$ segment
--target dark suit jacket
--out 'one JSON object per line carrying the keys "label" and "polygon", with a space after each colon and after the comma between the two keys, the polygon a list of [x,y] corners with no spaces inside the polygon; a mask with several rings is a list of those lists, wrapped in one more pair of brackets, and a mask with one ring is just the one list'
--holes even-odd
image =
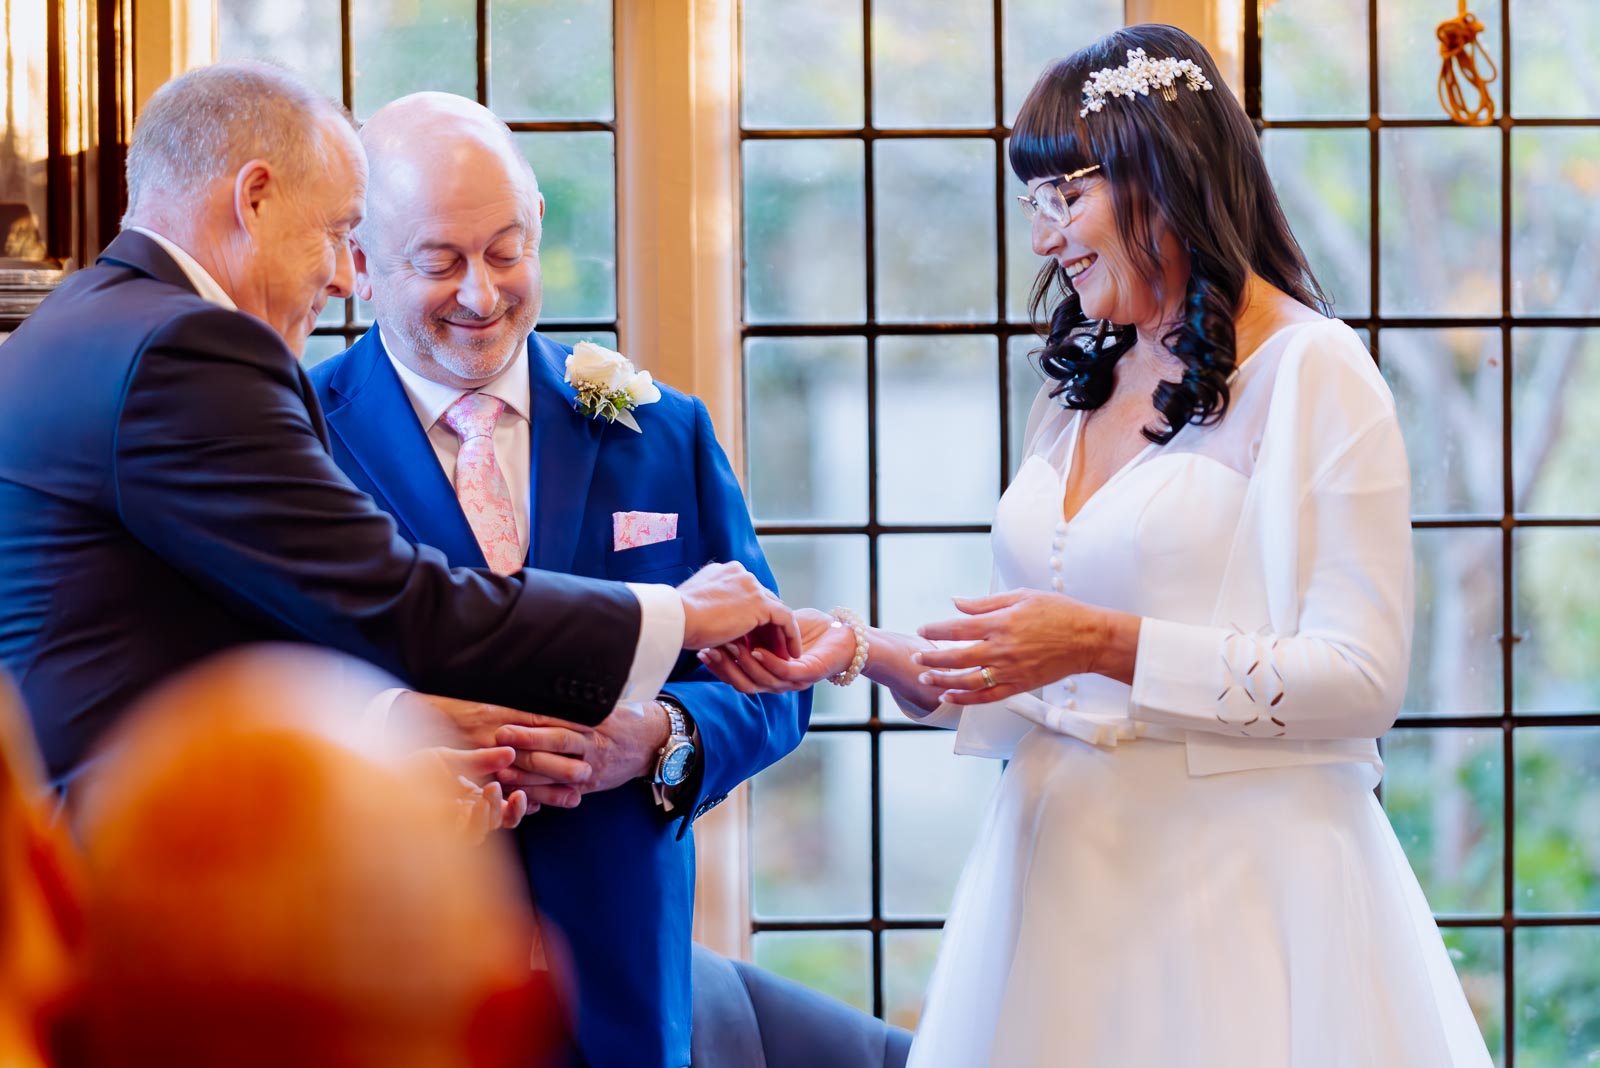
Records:
{"label": "dark suit jacket", "polygon": [[[689,1062],[691,925],[694,882],[693,840],[684,837],[690,821],[722,800],[734,786],[796,747],[807,725],[811,694],[744,696],[712,677],[692,655],[685,655],[664,688],[695,717],[704,752],[703,774],[670,823],[642,780],[610,792],[588,796],[576,810],[542,809],[518,831],[537,904],[571,944],[579,982],[579,1045],[590,1068],[676,1068]],[[634,411],[642,433],[582,416],[573,409],[574,391],[563,382],[567,348],[535,333],[529,339],[531,417],[531,563],[540,568],[615,579],[677,583],[706,562],[740,560],[770,588],[776,587],[760,550],[741,492],[702,403],[663,385],[661,401]],[[442,548],[453,563],[481,565],[484,559],[374,327],[347,352],[313,369],[310,378],[328,415],[334,456],[356,483],[396,517],[403,537]],[[614,552],[612,514],[626,510],[678,514],[677,539]]]}
{"label": "dark suit jacket", "polygon": [[220,650],[263,640],[299,640],[337,648],[377,664],[424,691],[536,709],[592,724],[608,713],[626,681],[639,629],[638,601],[621,585],[539,572],[503,577],[449,566],[443,554],[398,536],[393,521],[347,479],[328,453],[322,413],[294,356],[261,320],[202,301],[172,257],[142,234],[119,235],[95,266],[72,275],[0,350],[0,662],[12,672],[29,706],[51,774],[61,781],[76,771],[100,733],[140,692],[170,673]]}

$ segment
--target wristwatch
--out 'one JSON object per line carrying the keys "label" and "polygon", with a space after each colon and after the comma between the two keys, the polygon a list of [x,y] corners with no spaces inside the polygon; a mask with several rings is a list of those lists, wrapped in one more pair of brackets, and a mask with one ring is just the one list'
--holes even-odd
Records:
{"label": "wristwatch", "polygon": [[665,745],[658,750],[658,757],[652,783],[659,786],[674,787],[681,785],[688,776],[690,762],[696,751],[690,735],[685,710],[675,702],[664,697],[658,699],[669,717],[670,733]]}

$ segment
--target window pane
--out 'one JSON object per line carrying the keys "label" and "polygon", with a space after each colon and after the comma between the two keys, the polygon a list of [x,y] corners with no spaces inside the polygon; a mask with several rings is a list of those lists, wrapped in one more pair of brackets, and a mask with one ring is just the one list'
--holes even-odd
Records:
{"label": "window pane", "polygon": [[1502,630],[1502,535],[1498,529],[1419,529],[1413,533],[1416,580],[1414,634],[1409,683],[1403,709],[1408,714],[1455,715],[1503,711],[1503,659],[1497,636]]}
{"label": "window pane", "polygon": [[923,1002],[937,957],[942,932],[937,930],[888,930],[883,933],[885,1000],[885,1019],[892,1025],[915,1030],[921,1014]]}
{"label": "window pane", "polygon": [[989,522],[998,498],[999,438],[1000,427],[997,344],[992,335],[885,337],[879,341],[877,433],[878,451],[878,517],[891,523]]}
{"label": "window pane", "polygon": [[742,0],[741,9],[744,54],[742,104],[744,125],[751,128],[814,127],[858,127],[863,124],[862,5],[859,0],[814,0],[800,5],[790,0]]}
{"label": "window pane", "polygon": [[[885,535],[879,538],[879,574],[880,614],[884,628],[910,634],[921,624],[954,618],[959,614],[950,600],[955,596],[980,596],[988,592],[993,564],[987,534],[913,534],[905,535]],[[887,691],[880,703],[880,716],[886,720],[907,720]]]}
{"label": "window pane", "polygon": [[1600,54],[1600,9],[1592,4],[1575,4],[1567,0],[1516,0],[1511,49],[1516,76],[1512,94],[1516,116],[1562,117],[1592,117],[1600,114],[1600,82],[1593,77],[1595,57]]}
{"label": "window pane", "polygon": [[535,171],[546,204],[540,253],[543,282],[543,319],[614,319],[616,314],[616,191],[613,135],[605,132],[577,132],[573,133],[528,133],[514,135]]}
{"label": "window pane", "polygon": [[[868,546],[865,535],[770,535],[760,538],[762,547],[777,580],[780,593],[790,605],[827,611],[836,606],[850,607],[866,618],[869,601]],[[871,687],[864,682],[846,687],[823,685],[815,686],[811,722],[865,721],[869,715]]]}
{"label": "window pane", "polygon": [[1061,0],[1007,0],[1004,4],[1005,34],[1004,80],[1006,125],[1012,125],[1023,101],[1041,74],[1054,60],[1064,57],[1124,24],[1124,0],[1074,0],[1068,17],[1064,17]]}
{"label": "window pane", "polygon": [[[1442,19],[1457,17],[1455,4],[1440,5],[1437,0],[1383,0],[1379,5],[1379,85],[1381,113],[1385,118],[1447,118],[1439,99],[1440,54],[1436,30]],[[1488,29],[1479,39],[1497,65],[1501,59],[1500,34],[1504,19],[1500,0],[1472,0],[1470,9]],[[1503,114],[1503,77],[1489,84],[1498,117]],[[1477,93],[1461,78],[1462,93],[1469,107],[1476,105]],[[1523,22],[1521,9],[1515,24],[1519,32]],[[1485,63],[1478,64],[1481,74],[1490,73]],[[1361,51],[1365,52],[1365,42],[1357,36]]]}
{"label": "window pane", "polygon": [[1046,380],[1034,351],[1042,347],[1043,339],[1031,334],[1011,336],[1008,340],[1008,418],[1007,432],[1010,450],[1010,466],[1007,479],[1015,476],[1023,461],[1024,435],[1028,419],[1033,403]]}
{"label": "window pane", "polygon": [[865,320],[865,228],[863,143],[858,141],[826,140],[818,141],[754,141],[743,145],[746,321],[753,322],[861,322]]}
{"label": "window pane", "polygon": [[752,910],[759,918],[860,918],[870,914],[870,784],[868,736],[852,733],[808,734],[796,750],[752,780],[751,841],[753,875]]}
{"label": "window pane", "polygon": [[876,142],[877,318],[887,321],[958,321],[993,320],[996,316],[995,143],[976,139],[910,140]]}
{"label": "window pane", "polygon": [[748,473],[753,515],[762,520],[812,520],[865,523],[867,516],[867,482],[866,343],[864,337],[823,338],[753,338],[746,346]]}
{"label": "window pane", "polygon": [[[1011,322],[1030,322],[1029,302],[1034,282],[1047,260],[1035,254],[1031,246],[1031,222],[1023,215],[1016,197],[1027,194],[1027,185],[1018,179],[1010,167],[1008,157],[1004,156],[1005,188],[1002,201],[1005,224],[1006,248],[1007,317]],[[1052,303],[1047,303],[1042,313],[1047,317]],[[1002,148],[1003,154],[1009,149],[1009,139]]]}
{"label": "window pane", "polygon": [[343,336],[313,335],[307,339],[305,350],[301,360],[302,368],[308,370],[327,359],[339,354],[349,346]]}
{"label": "window pane", "polygon": [[987,4],[930,4],[922,0],[874,0],[873,9],[874,125],[884,127],[990,126],[994,124],[993,11]]}
{"label": "window pane", "polygon": [[1441,933],[1456,973],[1461,982],[1469,1004],[1496,1065],[1504,1065],[1504,940],[1502,930],[1487,928],[1444,928]]}
{"label": "window pane", "polygon": [[1519,929],[1515,934],[1516,994],[1515,1063],[1521,1068],[1564,1068],[1595,1063],[1600,1057],[1600,927]]}
{"label": "window pane", "polygon": [[612,20],[612,0],[489,0],[490,81],[489,104],[504,120],[609,120],[614,116]]}
{"label": "window pane", "polygon": [[1384,330],[1380,336],[1382,372],[1394,393],[1411,472],[1413,515],[1501,514],[1503,509],[1501,334],[1495,329],[1415,330]]}
{"label": "window pane", "polygon": [[1567,913],[1600,911],[1600,727],[1542,727],[1516,729],[1514,739],[1516,770],[1515,834],[1514,838],[1516,905],[1518,913]]}
{"label": "window pane", "polygon": [[604,330],[595,330],[560,332],[553,332],[540,330],[541,334],[550,339],[568,346],[574,346],[581,341],[588,341],[617,351],[618,337],[616,333]]}
{"label": "window pane", "polygon": [[363,120],[385,104],[404,95],[423,90],[439,90],[475,99],[477,88],[476,43],[476,12],[473,0],[365,0],[351,5],[354,111]]}
{"label": "window pane", "polygon": [[872,1010],[871,936],[865,931],[824,932],[762,932],[753,937],[753,955],[755,964],[829,995],[867,1012]]}
{"label": "window pane", "polygon": [[1313,272],[1333,304],[1335,313],[1345,317],[1366,317],[1371,303],[1370,218],[1371,196],[1369,134],[1364,130],[1292,130],[1270,129],[1263,132],[1262,142],[1265,159],[1293,233],[1303,248]]}
{"label": "window pane", "polygon": [[1500,135],[1496,129],[1455,128],[1445,129],[1390,128],[1380,131],[1380,191],[1382,304],[1385,314],[1452,315],[1497,315],[1501,306],[1500,198],[1499,193]]}
{"label": "window pane", "polygon": [[1514,332],[1513,427],[1513,459],[1518,511],[1538,515],[1600,515],[1600,426],[1593,417],[1594,398],[1600,397],[1600,330],[1526,329]]}
{"label": "window pane", "polygon": [[881,738],[881,798],[883,818],[883,911],[886,916],[913,917],[942,917],[948,912],[960,872],[981,825],[1002,766],[999,761],[952,755],[954,734],[946,730],[887,733]]}
{"label": "window pane", "polygon": [[[1263,116],[1269,119],[1366,117],[1369,113],[1367,27],[1368,0],[1297,0],[1261,6]],[[1335,26],[1340,45],[1330,47],[1330,33]]]}
{"label": "window pane", "polygon": [[246,0],[222,0],[218,5],[217,43],[219,60],[255,58],[272,60],[288,68],[334,100],[342,100],[339,5],[325,0],[281,0],[269,4]]}
{"label": "window pane", "polygon": [[1595,162],[1600,159],[1600,129],[1516,129],[1512,135],[1512,238],[1511,251],[1513,311],[1519,314],[1592,315],[1600,297],[1600,283],[1595,268],[1596,249],[1600,247],[1600,217],[1594,209],[1600,184]]}
{"label": "window pane", "polygon": [[1383,803],[1434,913],[1444,915],[1499,914],[1503,903],[1503,734],[1501,730],[1399,729],[1385,735]]}
{"label": "window pane", "polygon": [[1516,630],[1523,638],[1516,646],[1516,709],[1523,712],[1591,712],[1600,707],[1600,664],[1595,655],[1600,646],[1600,602],[1594,595],[1600,588],[1600,529],[1523,529],[1514,532]]}

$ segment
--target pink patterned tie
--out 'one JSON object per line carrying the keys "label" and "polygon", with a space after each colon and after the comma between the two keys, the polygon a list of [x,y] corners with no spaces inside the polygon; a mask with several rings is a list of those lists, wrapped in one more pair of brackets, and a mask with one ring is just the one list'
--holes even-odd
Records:
{"label": "pink patterned tie", "polygon": [[474,392],[462,395],[443,415],[441,421],[460,438],[461,444],[456,463],[455,484],[460,505],[491,569],[498,574],[509,574],[521,569],[523,561],[510,491],[498,465],[494,450],[493,432],[506,402],[493,396]]}

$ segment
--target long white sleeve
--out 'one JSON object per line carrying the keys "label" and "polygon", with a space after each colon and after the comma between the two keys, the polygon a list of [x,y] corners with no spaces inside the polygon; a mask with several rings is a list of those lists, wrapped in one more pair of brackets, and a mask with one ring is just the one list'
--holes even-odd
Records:
{"label": "long white sleeve", "polygon": [[1298,740],[1377,737],[1391,725],[1402,703],[1409,664],[1412,585],[1408,479],[1399,428],[1387,412],[1360,432],[1314,476],[1296,508],[1285,503],[1294,521],[1284,524],[1286,535],[1295,538],[1297,626],[1262,626],[1248,630],[1229,624],[1205,626],[1150,619],[1142,621],[1132,697],[1132,715],[1143,721],[1223,735]]}

